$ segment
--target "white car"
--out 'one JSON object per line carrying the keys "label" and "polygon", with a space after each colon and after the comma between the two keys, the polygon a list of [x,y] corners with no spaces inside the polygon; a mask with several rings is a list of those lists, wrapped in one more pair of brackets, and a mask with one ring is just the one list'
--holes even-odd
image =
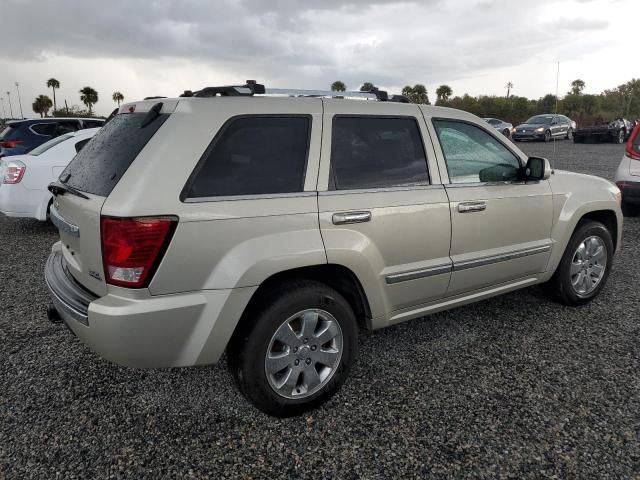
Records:
{"label": "white car", "polygon": [[619,166],[615,176],[615,182],[622,192],[622,204],[623,210],[626,215],[636,215],[640,210],[640,126],[636,126],[630,136],[626,146],[625,153]]}
{"label": "white car", "polygon": [[47,221],[48,211],[52,196],[47,188],[49,184],[58,178],[60,174],[77,153],[100,129],[93,128],[65,134],[57,137],[35,148],[27,154],[8,157],[0,160],[0,212],[10,217],[28,217],[43,221]]}

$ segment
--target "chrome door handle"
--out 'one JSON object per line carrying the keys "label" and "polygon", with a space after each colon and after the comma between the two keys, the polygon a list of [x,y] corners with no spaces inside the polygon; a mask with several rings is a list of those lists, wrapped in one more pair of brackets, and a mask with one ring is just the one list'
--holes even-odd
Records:
{"label": "chrome door handle", "polygon": [[466,202],[458,204],[458,211],[461,213],[466,213],[477,212],[486,210],[486,203],[482,201],[478,202]]}
{"label": "chrome door handle", "polygon": [[332,220],[333,224],[337,225],[359,223],[369,222],[371,219],[371,212],[367,211],[362,211],[358,212],[348,212],[336,213],[332,215]]}

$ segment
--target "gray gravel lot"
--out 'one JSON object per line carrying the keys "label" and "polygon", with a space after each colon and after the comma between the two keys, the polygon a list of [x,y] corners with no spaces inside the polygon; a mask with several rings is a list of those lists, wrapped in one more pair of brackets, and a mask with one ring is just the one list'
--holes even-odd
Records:
{"label": "gray gravel lot", "polygon": [[[464,478],[640,478],[640,243],[640,220],[626,220],[623,245],[604,293],[590,305],[579,308],[565,308],[547,300],[538,288],[532,288],[380,331],[361,334],[359,362],[342,391],[327,406],[303,417],[281,420],[269,417],[252,408],[234,388],[224,364],[201,368],[162,370],[136,370],[119,367],[98,358],[62,327],[48,324],[45,313],[47,298],[41,274],[50,246],[58,237],[52,227],[31,221],[0,218],[0,478],[345,478]],[[554,166],[612,178],[624,148],[617,145],[579,145],[558,141]],[[519,144],[527,153],[553,157],[553,144]]]}

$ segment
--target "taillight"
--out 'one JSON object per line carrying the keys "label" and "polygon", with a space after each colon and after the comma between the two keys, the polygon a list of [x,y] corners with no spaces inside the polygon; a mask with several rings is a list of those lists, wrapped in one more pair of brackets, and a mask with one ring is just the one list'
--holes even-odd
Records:
{"label": "taillight", "polygon": [[625,152],[628,157],[635,160],[640,160],[640,123],[634,129],[627,142]]}
{"label": "taillight", "polygon": [[22,179],[26,170],[26,165],[20,161],[14,160],[4,160],[6,166],[4,170],[3,183],[6,184],[18,184]]}
{"label": "taillight", "polygon": [[20,144],[24,142],[21,140],[10,140],[6,141],[0,141],[0,148],[14,148],[19,144]]}
{"label": "taillight", "polygon": [[101,217],[101,234],[103,265],[107,283],[120,286],[138,288],[147,286],[167,247],[177,224],[177,217],[159,217],[123,218]]}

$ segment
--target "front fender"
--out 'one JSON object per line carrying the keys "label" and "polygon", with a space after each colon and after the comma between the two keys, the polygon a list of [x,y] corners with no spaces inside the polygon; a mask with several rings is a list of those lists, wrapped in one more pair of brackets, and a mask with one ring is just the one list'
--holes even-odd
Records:
{"label": "front fender", "polygon": [[549,261],[547,272],[545,280],[552,276],[559,264],[570,240],[579,222],[587,215],[596,212],[612,212],[616,219],[616,251],[620,248],[623,217],[618,201],[619,189],[613,184],[601,178],[574,173],[556,171],[550,179],[551,186],[553,193],[553,207],[554,217],[551,235],[554,245]]}

